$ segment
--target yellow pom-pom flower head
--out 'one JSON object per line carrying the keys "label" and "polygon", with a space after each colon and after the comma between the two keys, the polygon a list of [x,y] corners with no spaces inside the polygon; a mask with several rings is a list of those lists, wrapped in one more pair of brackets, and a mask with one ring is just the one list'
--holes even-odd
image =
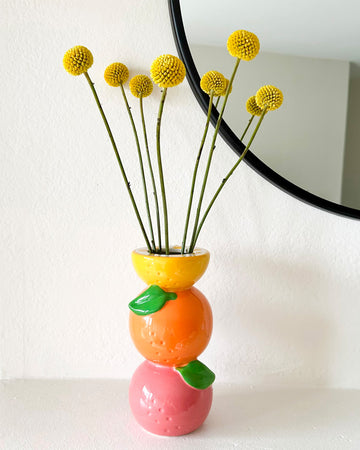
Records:
{"label": "yellow pom-pom flower head", "polygon": [[93,62],[93,57],[91,52],[86,47],[82,46],[75,46],[66,52],[63,58],[63,65],[66,71],[75,76],[81,75],[86,72],[92,66]]}
{"label": "yellow pom-pom flower head", "polygon": [[256,57],[259,51],[260,47],[259,40],[256,35],[248,31],[244,30],[237,30],[230,35],[227,42],[227,48],[231,56],[239,58],[244,60],[249,61]]}
{"label": "yellow pom-pom flower head", "polygon": [[255,97],[257,105],[263,110],[266,106],[269,111],[275,110],[280,107],[283,101],[283,95],[280,89],[274,86],[270,85],[265,85],[258,90]]}
{"label": "yellow pom-pom flower head", "polygon": [[123,64],[119,62],[116,62],[111,64],[105,69],[104,76],[105,81],[111,86],[116,87],[118,87],[126,82],[129,76],[129,71],[126,65]]}
{"label": "yellow pom-pom flower head", "polygon": [[148,76],[144,75],[136,75],[130,80],[129,85],[130,90],[133,95],[138,98],[142,97],[143,98],[148,96],[152,93],[153,89],[153,84],[151,80]]}
{"label": "yellow pom-pom flower head", "polygon": [[182,61],[177,57],[172,55],[166,54],[167,55],[162,55],[156,58],[153,62],[150,69],[151,77],[153,80],[159,87],[164,88],[173,87],[181,83],[184,79],[186,74],[186,70],[184,65]]}
{"label": "yellow pom-pom flower head", "polygon": [[[223,92],[218,95],[223,96],[227,95],[226,94],[227,89],[230,81],[229,80],[225,78],[225,86]],[[232,87],[231,85],[229,92],[230,95],[232,91]]]}
{"label": "yellow pom-pom flower head", "polygon": [[222,95],[222,93],[226,87],[226,80],[223,74],[219,72],[215,71],[210,71],[205,73],[201,79],[200,84],[201,89],[208,94],[210,94],[210,91],[214,91],[214,95],[217,96]]}
{"label": "yellow pom-pom flower head", "polygon": [[249,98],[246,103],[246,108],[250,115],[251,114],[253,116],[259,116],[262,114],[262,110],[258,105],[256,102],[256,98],[257,97],[253,96]]}

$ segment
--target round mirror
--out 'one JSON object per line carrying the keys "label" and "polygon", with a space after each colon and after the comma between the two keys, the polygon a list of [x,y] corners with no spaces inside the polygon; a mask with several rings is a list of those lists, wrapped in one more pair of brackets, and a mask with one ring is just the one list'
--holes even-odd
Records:
{"label": "round mirror", "polygon": [[[259,38],[261,47],[260,53],[254,60],[240,64],[239,70],[220,130],[221,135],[237,154],[241,154],[245,146],[239,139],[250,118],[245,107],[246,99],[255,94],[260,85],[271,84],[278,87],[284,92],[284,105],[265,121],[245,159],[251,167],[275,185],[301,200],[328,211],[360,220],[360,29],[358,25],[360,14],[360,2],[353,0],[339,2],[331,0],[314,2],[304,0],[296,5],[284,0],[241,2],[237,0],[196,0],[169,0],[170,13],[175,39],[179,54],[186,66],[188,81],[204,111],[208,109],[208,96],[200,90],[200,75],[210,70],[219,70],[229,79],[235,61],[228,53],[226,47],[227,38],[234,31],[241,28],[254,32]],[[218,114],[214,109],[212,123],[216,122]]]}

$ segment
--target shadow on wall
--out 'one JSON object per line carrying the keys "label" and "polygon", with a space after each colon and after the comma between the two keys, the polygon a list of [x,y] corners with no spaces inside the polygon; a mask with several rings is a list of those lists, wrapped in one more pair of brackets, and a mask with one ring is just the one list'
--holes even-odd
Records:
{"label": "shadow on wall", "polygon": [[221,273],[227,277],[234,273],[234,267],[247,268],[237,273],[226,285],[231,286],[226,293],[221,292],[221,297],[226,296],[227,309],[232,308],[231,320],[225,315],[220,304],[214,304],[214,314],[215,322],[213,339],[227,349],[217,370],[231,374],[236,382],[283,386],[326,386],[330,384],[330,374],[335,326],[334,315],[330,307],[330,285],[324,274],[318,273],[307,265],[293,264],[271,260],[239,256],[234,253],[228,260],[228,266],[221,267]]}

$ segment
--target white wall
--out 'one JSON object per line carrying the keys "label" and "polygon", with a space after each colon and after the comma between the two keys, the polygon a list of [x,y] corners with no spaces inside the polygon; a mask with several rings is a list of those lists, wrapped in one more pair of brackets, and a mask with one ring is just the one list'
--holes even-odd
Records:
{"label": "white wall", "polygon": [[[256,93],[261,86],[271,84],[280,88],[284,95],[284,102],[280,109],[267,115],[251,148],[254,154],[270,167],[290,181],[310,192],[337,203],[341,202],[341,194],[348,96],[349,74],[349,62],[329,60],[261,52],[253,61],[240,64],[234,87],[224,116],[226,121],[240,138],[250,118],[245,106],[247,99]],[[233,69],[234,59],[226,52],[226,40],[222,47],[216,46],[190,45],[194,60],[201,76],[209,70],[219,70],[229,79]],[[255,126],[254,123],[243,141],[247,143]]]}
{"label": "white wall", "polygon": [[[1,64],[2,99],[1,103],[0,226],[1,307],[0,322],[0,369],[3,378],[26,377],[76,377],[129,378],[142,359],[134,349],[127,329],[128,303],[143,287],[130,264],[130,250],[143,244],[105,131],[85,79],[71,77],[62,68],[62,53],[75,44],[87,45],[94,53],[95,63],[90,71],[121,145],[121,151],[133,181],[137,162],[130,129],[119,91],[104,84],[103,71],[107,64],[117,60],[125,62],[133,73],[146,71],[154,58],[165,52],[176,53],[165,0],[144,1],[104,0],[100,5],[93,0],[51,1],[7,0],[2,6]],[[222,198],[213,211],[199,243],[211,251],[212,257],[208,272],[197,286],[209,297],[214,313],[214,332],[210,345],[201,358],[218,375],[218,380],[258,384],[360,387],[360,293],[359,222],[331,215],[301,203],[272,186],[243,164],[225,189]],[[191,168],[202,131],[204,117],[186,82],[178,88],[170,90],[164,112],[163,151],[172,228],[171,242],[180,242]],[[220,140],[215,155],[209,192],[213,191],[225,172],[235,161],[235,155]],[[160,95],[158,89],[146,105],[146,112],[153,129]],[[132,181],[137,195],[139,182]]]}

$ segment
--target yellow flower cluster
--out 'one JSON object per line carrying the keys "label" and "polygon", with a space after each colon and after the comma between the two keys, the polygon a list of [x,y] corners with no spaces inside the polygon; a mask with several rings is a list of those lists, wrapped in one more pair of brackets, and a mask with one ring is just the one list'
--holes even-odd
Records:
{"label": "yellow flower cluster", "polygon": [[86,47],[82,46],[75,46],[66,52],[63,58],[63,65],[66,71],[72,75],[77,76],[82,74],[86,72],[92,66],[93,62],[93,57],[91,52]]}
{"label": "yellow flower cluster", "polygon": [[153,80],[158,86],[162,88],[166,88],[173,87],[181,83],[184,79],[186,74],[186,70],[184,65],[182,61],[177,57],[172,55],[167,54],[160,56],[154,60],[151,66],[150,72]]}
{"label": "yellow flower cluster", "polygon": [[[132,113],[123,86],[130,76],[127,66],[119,62],[112,63],[105,69],[104,76],[106,83],[114,87],[120,86],[135,136],[143,182],[145,200],[149,221],[151,236],[151,244],[148,238],[134,198],[112,133],[93,83],[87,71],[93,65],[93,56],[87,48],[82,46],[75,46],[66,52],[63,59],[64,68],[72,75],[84,74],[89,84],[104,122],[118,162],[140,226],[146,242],[149,253],[169,253],[167,208],[160,147],[160,127],[164,104],[168,88],[179,85],[184,79],[186,75],[185,65],[178,57],[168,54],[161,55],[152,62],[150,70],[151,79],[145,75],[136,75],[130,80],[129,87],[132,94],[140,100],[140,108],[146,149],[148,156],[149,168],[151,172],[154,192],[156,202],[158,231],[158,246],[155,242],[148,199],[148,195],[138,135]],[[271,85],[262,86],[255,95],[249,98],[246,103],[246,109],[252,116],[241,137],[242,141],[252,123],[255,115],[260,117],[249,141],[241,156],[226,176],[210,202],[201,219],[200,214],[211,161],[216,145],[216,141],[227,102],[241,60],[250,61],[256,57],[260,49],[259,40],[255,34],[245,30],[237,30],[230,35],[227,41],[227,48],[231,56],[236,57],[234,68],[230,78],[231,82],[220,72],[212,70],[204,74],[200,82],[201,89],[210,96],[207,120],[195,166],[181,252],[186,253],[193,253],[199,233],[208,214],[221,189],[239,164],[244,158],[267,112],[279,108],[283,101],[283,94],[279,89]],[[159,109],[156,132],[156,145],[160,184],[163,203],[165,238],[165,249],[161,244],[161,235],[157,194],[148,145],[142,99],[149,96],[153,90],[153,82],[163,89]],[[220,96],[225,97],[221,103],[216,125],[208,155],[208,161],[194,221],[194,227],[190,244],[186,250],[186,240],[199,161],[212,117],[212,105],[214,96],[219,97],[215,103],[218,108]]]}
{"label": "yellow flower cluster", "polygon": [[[227,89],[229,84],[229,80],[225,78],[225,84],[224,91],[219,95],[221,96],[225,96],[226,94]],[[230,88],[229,95],[232,91],[232,85]]]}
{"label": "yellow flower cluster", "polygon": [[136,75],[130,80],[129,85],[130,90],[133,95],[138,98],[143,97],[143,98],[148,96],[152,93],[153,89],[153,85],[151,80],[148,76],[144,75]]}
{"label": "yellow flower cluster", "polygon": [[266,106],[269,111],[275,110],[280,107],[283,101],[283,95],[280,89],[276,88],[275,86],[269,85],[265,85],[258,90],[256,94],[256,102],[258,106],[263,110]]}
{"label": "yellow flower cluster", "polygon": [[210,91],[214,91],[214,96],[218,96],[223,95],[224,89],[226,93],[226,80],[224,76],[220,72],[214,71],[210,71],[205,73],[201,79],[200,84],[201,89],[208,94],[210,94]]}
{"label": "yellow flower cluster", "polygon": [[128,68],[124,64],[117,62],[110,64],[106,69],[104,73],[104,78],[107,83],[111,86],[115,87],[119,87],[121,85],[126,82],[129,76],[129,72]]}
{"label": "yellow flower cluster", "polygon": [[260,116],[262,112],[262,110],[258,105],[256,102],[256,98],[257,97],[253,96],[249,98],[246,103],[246,108],[250,115],[251,114],[253,116]]}
{"label": "yellow flower cluster", "polygon": [[260,45],[259,40],[256,35],[248,31],[244,30],[239,30],[232,33],[229,37],[227,43],[227,48],[231,56],[237,57],[246,61],[249,61],[256,57],[260,49]]}

